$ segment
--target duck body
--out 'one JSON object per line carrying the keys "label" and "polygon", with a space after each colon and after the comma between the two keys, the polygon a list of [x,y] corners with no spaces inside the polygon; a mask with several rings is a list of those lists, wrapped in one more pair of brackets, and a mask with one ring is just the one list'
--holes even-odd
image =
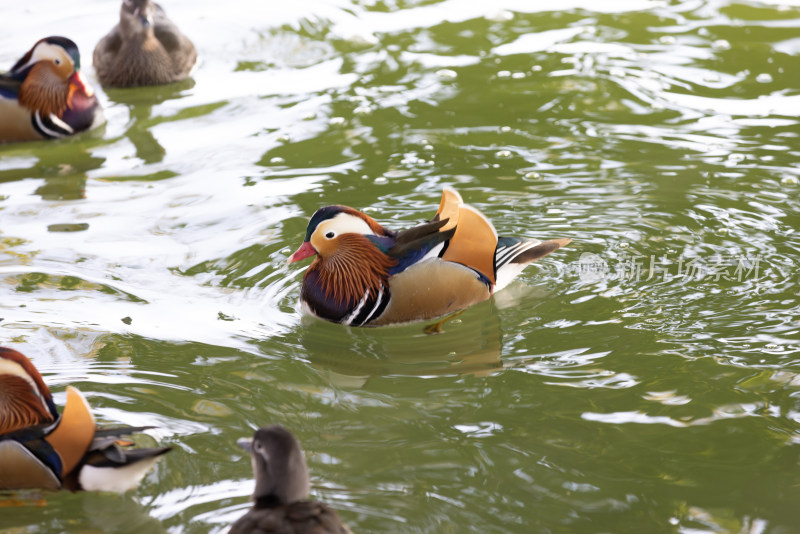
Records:
{"label": "duck body", "polygon": [[128,427],[109,429],[98,429],[88,404],[80,392],[74,388],[67,386],[67,400],[63,413],[59,415],[49,390],[36,369],[24,355],[12,349],[0,347],[0,489],[11,490],[34,488],[124,492],[135,486],[160,456],[168,452],[171,448],[131,449],[132,443],[122,437],[143,430],[149,427]]}
{"label": "duck body", "polygon": [[188,78],[197,58],[196,50],[193,44],[166,15],[161,7],[150,0],[123,0],[120,15],[120,21],[95,47],[93,58],[94,67],[102,85],[110,87],[126,87],[168,84]]}
{"label": "duck body", "polygon": [[230,534],[262,534],[275,533],[298,534],[351,534],[350,530],[341,523],[338,513],[323,503],[311,501],[301,501],[286,505],[278,505],[268,502],[261,503],[257,501],[255,505],[247,514],[236,521],[230,530]]}
{"label": "duck body", "polygon": [[238,444],[250,453],[256,484],[253,497],[255,501],[254,506],[231,526],[230,534],[265,534],[269,533],[302,534],[352,534],[349,528],[341,522],[337,512],[323,503],[307,500],[310,484],[305,458],[299,443],[290,431],[278,425],[271,425],[257,430],[252,438],[239,439]]}
{"label": "duck body", "polygon": [[445,187],[439,209],[432,220],[403,231],[391,231],[357,209],[338,205],[321,208],[311,218],[303,244],[288,260],[292,262],[317,255],[303,277],[301,304],[308,313],[327,320],[353,326],[379,326],[431,319],[455,312],[487,299],[495,292],[505,287],[530,263],[569,243],[570,239],[539,240],[499,237],[490,221],[476,209],[466,205],[456,191]]}
{"label": "duck body", "polygon": [[104,115],[93,89],[80,70],[80,57],[78,49],[74,42],[64,37],[52,36],[40,40],[7,73],[0,73],[0,142],[28,141],[66,137],[88,130],[104,123]]}

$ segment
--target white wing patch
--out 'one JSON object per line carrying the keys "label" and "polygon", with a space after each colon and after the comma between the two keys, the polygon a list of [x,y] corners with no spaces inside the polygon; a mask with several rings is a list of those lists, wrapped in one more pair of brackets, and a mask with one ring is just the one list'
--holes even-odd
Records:
{"label": "white wing patch", "polygon": [[138,461],[121,467],[96,467],[86,464],[80,471],[78,479],[82,488],[87,491],[109,491],[122,493],[135,487],[160,457],[156,456]]}

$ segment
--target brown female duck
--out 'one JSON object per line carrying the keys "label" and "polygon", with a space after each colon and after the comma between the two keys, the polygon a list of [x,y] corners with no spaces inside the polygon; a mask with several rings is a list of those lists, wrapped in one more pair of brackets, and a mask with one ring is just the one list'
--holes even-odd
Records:
{"label": "brown female duck", "polygon": [[182,80],[188,77],[196,61],[197,55],[194,45],[165,14],[162,8],[150,0],[123,0],[120,13],[120,21],[106,36],[101,39],[94,50],[93,63],[99,79],[102,85],[112,87],[125,87],[168,84]]}
{"label": "brown female duck", "polygon": [[348,527],[342,523],[336,511],[319,502],[304,500],[308,495],[310,484],[307,468],[303,452],[297,439],[286,429],[277,424],[256,430],[253,438],[242,438],[237,443],[251,454],[256,484],[253,496],[255,503],[253,507],[233,524],[229,534],[260,534],[275,533],[298,534],[352,534]]}
{"label": "brown female duck", "polygon": [[0,143],[58,138],[69,136],[92,128],[104,122],[102,110],[93,89],[80,70],[80,56],[76,43],[64,37],[52,36],[40,40],[6,73],[0,73]]}

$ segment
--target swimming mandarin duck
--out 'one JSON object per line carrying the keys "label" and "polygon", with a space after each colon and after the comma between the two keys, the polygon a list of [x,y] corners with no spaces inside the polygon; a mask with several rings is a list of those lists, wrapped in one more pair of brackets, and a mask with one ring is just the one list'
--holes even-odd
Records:
{"label": "swimming mandarin duck", "polygon": [[124,492],[136,486],[156,460],[171,448],[136,449],[126,448],[133,444],[121,437],[150,427],[130,427],[106,429],[97,429],[88,404],[78,389],[68,386],[66,405],[60,417],[51,395],[40,374],[27,357],[15,350],[0,347],[0,489],[25,489],[29,488]]}
{"label": "swimming mandarin duck", "polygon": [[28,141],[66,137],[100,125],[104,120],[102,110],[93,89],[80,69],[80,56],[76,43],[64,37],[52,36],[39,40],[7,73],[0,73],[0,142]]}
{"label": "swimming mandarin duck", "polygon": [[165,14],[162,8],[150,0],[123,0],[120,13],[120,20],[105,37],[100,40],[94,51],[93,64],[102,85],[113,87],[127,87],[166,84],[179,81],[188,77],[196,61],[197,55],[194,45]]}
{"label": "swimming mandarin duck", "polygon": [[505,287],[530,263],[569,243],[571,239],[566,238],[544,241],[498,236],[491,222],[476,209],[464,204],[460,195],[453,189],[445,188],[438,211],[431,221],[400,231],[389,230],[367,215],[350,207],[335,205],[321,208],[310,218],[304,242],[288,261],[295,262],[311,256],[317,256],[304,274],[301,293],[301,303],[305,311],[327,320],[353,326],[374,326],[430,319],[455,312],[487,299],[495,292]]}
{"label": "swimming mandarin duck", "polygon": [[306,462],[300,444],[290,431],[278,425],[271,425],[257,430],[252,438],[241,438],[237,443],[251,454],[252,464],[256,482],[253,498],[255,502],[254,506],[231,526],[230,534],[262,534],[270,533],[303,534],[352,534],[349,528],[341,522],[337,512],[323,503],[305,500],[309,493],[310,483]]}

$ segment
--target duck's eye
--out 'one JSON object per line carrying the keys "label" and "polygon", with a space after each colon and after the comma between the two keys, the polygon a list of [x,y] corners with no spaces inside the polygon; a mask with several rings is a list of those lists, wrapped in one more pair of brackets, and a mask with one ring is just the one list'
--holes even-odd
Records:
{"label": "duck's eye", "polygon": [[331,231],[329,233],[328,231],[325,235],[326,238],[331,239],[335,236],[335,233]]}
{"label": "duck's eye", "polygon": [[56,66],[61,65],[62,61],[60,60],[62,59],[56,58],[53,60]]}

